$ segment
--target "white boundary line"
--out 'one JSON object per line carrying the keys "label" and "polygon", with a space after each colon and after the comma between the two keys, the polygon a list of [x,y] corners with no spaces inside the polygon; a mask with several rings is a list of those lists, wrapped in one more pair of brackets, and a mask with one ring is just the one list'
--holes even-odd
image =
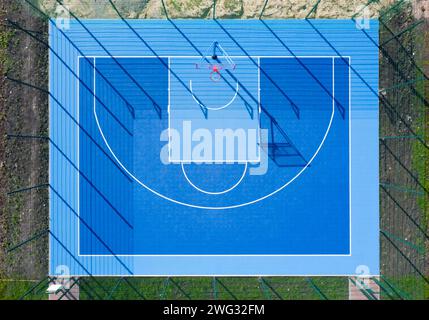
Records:
{"label": "white boundary line", "polygon": [[168,58],[168,104],[167,108],[168,118],[168,148],[169,162],[171,162],[171,148],[170,146],[172,145],[171,132],[171,71],[170,73],[171,67],[171,58]]}
{"label": "white boundary line", "polygon": [[78,185],[77,192],[77,207],[78,217],[77,222],[78,228],[78,241],[77,239],[78,256],[80,253],[80,88],[81,88],[79,80],[80,78],[80,59],[78,59],[77,62],[77,74],[78,78],[77,91],[77,121],[79,125],[77,127],[77,169],[78,167],[77,176],[77,181]]}
{"label": "white boundary line", "polygon": [[351,90],[352,86],[351,73],[352,58],[350,57],[348,58],[349,62],[348,68],[349,76],[349,211],[350,209],[349,217],[350,215],[349,222],[350,226],[349,227],[349,233],[350,239],[349,243],[350,247],[350,254],[352,251],[352,116],[351,118],[352,110],[352,95],[353,91]]}
{"label": "white boundary line", "polygon": [[[134,255],[127,254],[107,255],[103,254],[97,255],[81,255],[78,251],[78,256],[87,257],[110,257],[114,256],[121,257],[138,257],[142,256],[151,257],[214,257],[219,256],[228,257],[241,256],[252,257],[301,257],[306,256],[311,257],[315,256],[328,257],[343,257],[352,256],[351,246],[352,235],[351,237],[352,228],[351,203],[349,203],[350,215],[349,214],[350,227],[349,231],[350,237],[350,250],[349,254],[282,254],[263,255],[257,254],[253,255],[243,254],[224,254],[206,255],[202,254],[184,255],[164,255],[160,254],[156,255],[144,255],[140,254]],[[324,137],[316,152],[306,165],[297,175],[281,188],[270,194],[256,201],[249,202],[249,205],[265,199],[280,191],[296,179],[312,162],[317,155],[324,143],[330,130],[333,120],[335,112],[335,92],[333,92],[333,108],[327,132],[326,132]],[[143,184],[137,179],[126,169],[113,152],[104,136],[99,123],[96,111],[95,94],[94,95],[94,116],[101,135],[105,143],[112,155],[125,172],[126,172],[137,182],[150,191],[167,200],[173,200],[158,193]],[[328,58],[332,58],[333,70],[333,86],[334,88],[335,66],[335,58],[349,58],[349,132],[351,132],[351,74],[350,70],[351,66],[351,58],[346,56],[329,56]],[[351,187],[351,136],[349,133],[349,183]],[[242,207],[243,205],[219,208],[207,207],[203,209],[221,210]],[[80,92],[80,86],[79,79],[77,79],[78,83],[78,95]],[[320,58],[320,56],[308,56],[308,58]],[[349,189],[349,196],[351,200],[351,189]],[[178,201],[172,201],[179,204],[184,204]],[[199,206],[186,205],[190,207],[197,207]],[[80,206],[79,208],[78,215],[80,218]],[[78,56],[78,60],[84,57],[82,56]],[[95,75],[94,77],[94,90],[95,88]],[[93,56],[92,57],[95,61],[97,57]],[[253,273],[248,276],[255,276]],[[95,62],[94,64],[94,74],[95,72]],[[78,238],[81,236],[78,232]],[[326,275],[330,277],[335,275]],[[197,275],[188,275],[191,276],[199,276]],[[157,275],[149,275],[153,277]],[[204,277],[208,275],[200,275]],[[287,58],[285,57],[277,57],[280,58]],[[227,275],[219,275],[222,276],[229,276]],[[237,275],[229,275],[232,276],[239,276]],[[79,132],[79,125],[77,129]],[[105,58],[111,58],[109,56]],[[78,109],[80,107],[78,103]],[[350,274],[354,276],[356,274]]]}
{"label": "white boundary line", "polygon": [[[76,57],[81,58],[85,57],[88,58],[115,58],[132,58],[130,59],[137,58],[201,58],[201,56],[191,56],[171,55],[163,56],[159,55],[135,56],[127,56],[115,55],[111,56],[101,55],[100,56],[96,55],[92,55],[84,56],[79,55]],[[254,59],[263,58],[288,58],[293,59],[300,58],[298,59],[305,58],[350,58],[350,56],[343,56],[333,55],[321,56],[323,55],[317,56],[279,56],[261,55],[245,56],[229,56],[232,58],[256,58]],[[206,58],[211,58],[211,56],[206,56]]]}
{"label": "white boundary line", "polygon": [[[307,274],[303,275],[299,274],[259,274],[255,273],[251,274],[203,274],[199,275],[197,274],[193,275],[183,274],[132,274],[134,275],[126,274],[118,274],[108,274],[104,275],[96,274],[72,274],[69,276],[80,277],[90,277],[94,278],[101,277],[118,277],[122,276],[127,277],[143,277],[147,278],[160,277],[177,277],[188,278],[192,277],[211,278],[215,277],[218,278],[224,278],[228,277],[241,278],[245,277],[249,278],[262,277],[294,277],[298,278],[309,277],[361,277],[363,276],[355,273],[339,274]],[[380,274],[368,274],[363,277],[366,278],[380,277]],[[50,276],[58,276],[56,273]]]}

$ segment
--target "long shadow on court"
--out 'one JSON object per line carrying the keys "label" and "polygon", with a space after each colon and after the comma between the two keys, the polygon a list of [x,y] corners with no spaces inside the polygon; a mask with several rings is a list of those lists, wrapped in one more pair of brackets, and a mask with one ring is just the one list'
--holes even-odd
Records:
{"label": "long shadow on court", "polygon": [[239,43],[223,26],[217,19],[213,19],[217,24],[232,41],[236,44],[238,48],[240,48],[247,57],[254,63],[256,67],[258,67],[263,74],[289,102],[291,107],[295,114],[298,119],[300,118],[300,109],[284,91],[263,69],[258,66],[258,64],[249,54]]}
{"label": "long shadow on court", "polygon": [[[281,128],[280,132],[286,142],[280,143],[271,143],[269,146],[271,151],[269,153],[270,157],[276,159],[276,156],[279,155],[279,151],[286,147],[293,150],[292,154],[301,158],[303,163],[298,166],[302,167],[306,166],[308,162],[302,155],[298,149],[287,135],[285,130]],[[156,52],[122,16],[113,3],[110,3],[120,18],[145,46],[156,56],[162,61],[162,60]],[[173,26],[201,57],[205,57],[203,53],[198,48],[180,29],[167,15],[167,19]],[[267,75],[265,71],[261,70],[265,73],[267,77],[284,95],[291,104],[291,106],[298,118],[299,118],[299,109],[296,105],[272,79]],[[268,117],[272,125],[279,127],[278,123],[272,115],[261,105],[261,109]],[[180,78],[176,73],[172,72],[168,65],[163,62],[163,64],[181,83],[190,93],[192,93],[188,87]],[[236,79],[239,84],[257,105],[259,105],[259,101],[245,88],[245,86]],[[222,76],[223,80],[234,90],[234,86]],[[281,167],[288,167],[288,165],[281,164],[279,160],[274,162]],[[242,95],[239,94],[240,98],[244,101],[246,106],[250,106]],[[208,117],[208,109],[203,110],[205,116]],[[249,114],[253,117],[254,111],[253,110],[249,110]],[[248,57],[248,55],[245,50],[238,45]],[[227,73],[234,78],[232,74],[228,69]],[[281,153],[282,157],[287,156],[287,153]],[[235,42],[237,41],[228,34]],[[217,22],[222,29],[225,29]],[[251,59],[256,65],[257,63]],[[201,102],[198,98],[197,100]]]}
{"label": "long shadow on court", "polygon": [[[103,240],[90,226],[85,220],[81,218],[78,214],[62,196],[50,185],[50,188],[55,195],[64,203],[75,216],[88,230],[90,232],[94,235],[97,239],[111,254],[122,266],[131,276],[133,273],[126,264],[122,261],[118,255],[113,252],[113,251]],[[67,247],[54,235],[52,231],[50,231],[51,237],[52,235],[63,248],[79,265],[81,267],[90,275],[92,274],[85,267]]]}
{"label": "long shadow on court", "polygon": [[[86,129],[82,127],[70,113],[64,107],[50,92],[19,80],[9,78],[9,80],[18,81],[20,84],[28,86],[34,89],[40,90],[44,92],[50,96],[55,102],[80,129],[102,153],[118,170],[131,184],[132,180],[118,165],[117,162],[112,159],[106,152],[93,138]],[[88,177],[79,170],[77,168],[71,159],[67,157],[67,155],[54,144],[52,140],[49,142],[54,145],[59,151],[68,161],[79,173],[94,189],[105,201],[131,229],[133,228],[131,224],[124,217],[111,203],[103,193],[94,186]]]}
{"label": "long shadow on court", "polygon": [[[394,107],[390,101],[383,95],[378,93],[374,89],[352,65],[350,65],[350,70],[352,70],[355,75],[362,81],[375,96],[379,98],[382,104],[383,105],[388,108],[391,113],[395,114],[413,135],[417,137],[417,140],[423,144],[425,148],[429,149],[429,145],[420,137],[416,133],[402,116]],[[344,59],[338,50],[330,42],[313,24],[310,20],[306,20],[309,24],[326,43],[330,46],[333,51],[335,51],[338,56]],[[376,47],[380,49],[375,40],[371,38],[365,30],[362,30],[368,38]],[[394,63],[394,60],[390,60],[391,63]],[[265,25],[267,24],[262,21]],[[355,19],[352,20],[355,21]]]}
{"label": "long shadow on court", "polygon": [[[265,23],[262,19],[261,22],[267,29],[278,41],[291,55],[295,57],[295,59],[299,62],[302,67],[320,86],[335,102],[343,119],[345,118],[345,109],[343,105],[334,97],[329,89],[325,87],[322,83],[318,78],[301,60],[285,43],[268,25],[269,24]],[[345,61],[344,62],[348,65],[350,64],[349,63]]]}
{"label": "long shadow on court", "polygon": [[[255,103],[261,107],[261,111],[269,118],[270,124],[270,128],[276,127],[279,131],[284,141],[282,142],[274,142],[274,136],[268,146],[269,149],[268,154],[278,167],[302,167],[306,166],[308,162],[289,137],[286,132],[275,119],[252,93],[234,76],[230,70],[226,70],[226,73],[237,82],[240,86]],[[295,103],[284,92],[264,70],[259,66],[227,31],[223,27],[216,19],[216,22],[225,32],[249,58],[264,74],[273,84],[277,88],[282,92],[293,108],[295,113],[299,120],[299,110]],[[196,46],[175,24],[171,19],[167,19],[174,27],[195,50],[201,56],[205,56]],[[303,163],[290,165],[291,164],[281,162],[280,157],[284,159],[290,156],[299,158]],[[223,76],[220,77],[233,89],[235,87]],[[240,98],[246,103],[245,98],[239,94]],[[290,151],[284,152],[287,148]],[[294,109],[295,105],[296,109]]]}

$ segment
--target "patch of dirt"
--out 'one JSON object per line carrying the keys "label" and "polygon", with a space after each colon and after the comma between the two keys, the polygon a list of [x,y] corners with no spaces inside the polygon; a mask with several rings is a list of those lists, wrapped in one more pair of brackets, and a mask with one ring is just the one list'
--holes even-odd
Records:
{"label": "patch of dirt", "polygon": [[[48,221],[48,190],[34,190],[7,196],[3,196],[9,191],[48,182],[48,146],[45,140],[25,139],[7,139],[6,134],[46,135],[48,131],[48,96],[42,92],[6,79],[2,76],[0,91],[1,99],[0,112],[3,116],[0,128],[1,132],[1,184],[0,231],[1,229],[0,275],[31,279],[38,279],[47,274],[47,237],[41,238],[22,247],[11,253],[7,253],[7,249],[33,236],[43,230],[47,229]],[[15,30],[15,34],[8,45],[6,53],[11,65],[2,67],[2,75],[6,73],[11,77],[47,89],[47,69],[48,53],[46,48],[24,33]],[[30,7],[15,0],[4,0],[0,3],[1,21],[5,18],[17,23],[42,39],[47,40],[47,23],[34,14]],[[6,21],[1,30],[5,32],[12,30]]]}

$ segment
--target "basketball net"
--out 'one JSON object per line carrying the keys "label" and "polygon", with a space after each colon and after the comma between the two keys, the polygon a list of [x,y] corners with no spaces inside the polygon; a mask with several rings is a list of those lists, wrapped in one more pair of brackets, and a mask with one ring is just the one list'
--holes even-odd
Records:
{"label": "basketball net", "polygon": [[[228,54],[222,47],[218,42],[213,42],[207,51],[205,55],[201,57],[200,61],[196,64],[196,68],[199,69],[203,68],[207,68],[210,73],[210,79],[215,82],[219,81],[222,77],[221,72],[223,70],[235,70],[236,66],[234,62]],[[217,55],[219,51],[220,55]]]}

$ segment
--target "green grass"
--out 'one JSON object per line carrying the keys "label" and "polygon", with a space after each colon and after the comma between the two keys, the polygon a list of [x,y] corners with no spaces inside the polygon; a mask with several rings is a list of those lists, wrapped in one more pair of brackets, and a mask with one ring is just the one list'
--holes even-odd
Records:
{"label": "green grass", "polygon": [[170,0],[169,3],[172,4],[175,10],[179,11],[181,10],[181,6],[174,0]]}
{"label": "green grass", "polygon": [[[38,282],[32,281],[24,281],[18,280],[14,281],[10,280],[0,280],[0,300],[15,300],[19,299]],[[46,287],[36,289],[31,295],[30,298],[33,300],[40,300],[48,298],[45,291]]]}
{"label": "green grass", "polygon": [[86,278],[82,280],[80,294],[82,299],[112,299],[116,300],[135,299],[142,299],[143,295],[145,299],[156,300],[168,300],[172,299],[187,300],[207,299],[218,300],[239,300],[243,299],[252,300],[268,299],[285,300],[312,299],[311,300],[323,299],[324,295],[327,299],[348,299],[348,285],[347,278],[324,278],[320,277],[312,279],[313,283],[322,293],[322,295],[310,285],[306,278],[298,277],[278,277],[266,278],[262,281],[255,277],[238,278],[224,277],[214,279],[210,277],[176,277],[174,278],[128,278],[127,281],[119,278],[98,278],[94,279]]}
{"label": "green grass", "polygon": [[[413,168],[417,173],[419,180],[422,184],[425,189],[429,191],[429,181],[428,177],[429,171],[429,149],[424,146],[420,141],[416,141],[413,145]],[[414,125],[414,129],[417,135],[422,137],[422,140],[429,141],[429,119],[427,110],[423,103],[416,101],[416,105],[417,105],[421,113],[422,117],[418,119]],[[419,206],[425,214],[422,218],[423,218],[427,228],[427,223],[429,216],[427,204],[427,195],[423,197],[419,197]],[[425,81],[419,81],[416,85],[416,90],[422,94],[427,99],[429,99],[429,95],[427,92],[425,95]]]}
{"label": "green grass", "polygon": [[[417,174],[418,179],[424,189],[429,191],[429,150],[424,144],[417,140],[413,143],[412,150],[412,163],[413,169]],[[414,105],[417,107],[421,116],[414,122],[413,128],[418,136],[421,136],[423,141],[429,141],[429,112],[423,102],[415,97]],[[417,199],[418,205],[421,211],[420,224],[423,230],[428,230],[429,214],[428,206],[429,196],[425,190],[423,195]],[[415,88],[425,99],[429,101],[429,92],[425,92],[429,86],[427,80],[417,82]],[[423,299],[421,298],[429,299],[429,285],[419,276],[421,283],[422,281],[420,295],[416,298]],[[425,44],[425,34],[422,32],[416,34],[416,42]],[[424,235],[420,235],[422,244],[426,250],[423,254],[427,254],[428,246],[427,241]],[[429,65],[429,61],[418,61],[421,58],[417,56],[417,63],[422,67]],[[401,285],[411,283],[410,279],[405,278],[401,283]],[[419,77],[423,75],[416,68],[415,73],[415,77]],[[427,50],[427,48],[423,48],[423,50]]]}
{"label": "green grass", "polygon": [[427,293],[427,286],[424,282],[419,275],[407,275],[405,276],[389,277],[385,277],[389,282],[395,289],[398,294],[403,298],[401,299],[410,300],[419,300],[428,298]]}
{"label": "green grass", "polygon": [[8,54],[7,51],[12,40],[15,34],[15,32],[10,30],[1,29],[0,32],[0,70],[5,73],[6,72],[12,67],[12,60]]}

